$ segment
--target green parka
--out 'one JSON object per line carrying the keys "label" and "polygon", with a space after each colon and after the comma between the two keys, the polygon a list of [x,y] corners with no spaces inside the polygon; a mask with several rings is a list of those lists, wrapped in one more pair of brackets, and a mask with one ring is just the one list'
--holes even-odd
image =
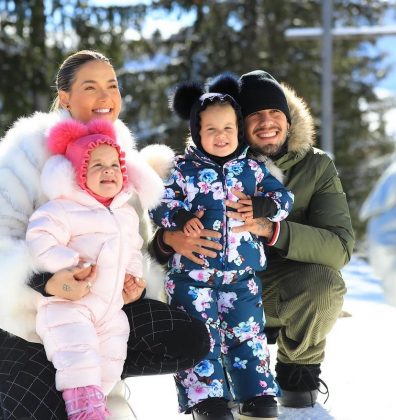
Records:
{"label": "green parka", "polygon": [[293,210],[285,221],[281,221],[279,238],[273,247],[283,257],[295,261],[322,264],[339,270],[350,261],[354,243],[354,235],[347,200],[338,173],[332,160],[326,153],[314,147],[314,126],[313,119],[306,105],[289,87],[282,85],[289,105],[291,116],[291,124],[288,142],[288,152],[273,163],[283,172],[285,185],[294,193],[295,199]]}

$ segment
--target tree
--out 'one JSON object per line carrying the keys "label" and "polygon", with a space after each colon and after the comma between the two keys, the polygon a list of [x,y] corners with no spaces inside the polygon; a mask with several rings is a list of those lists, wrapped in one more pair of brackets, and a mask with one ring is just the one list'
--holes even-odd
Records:
{"label": "tree", "polygon": [[14,1],[0,0],[0,59],[2,74],[0,81],[0,136],[17,117],[29,114],[37,110],[48,110],[55,92],[54,85],[57,68],[68,54],[80,49],[93,49],[98,50],[111,57],[116,67],[121,66],[123,59],[124,33],[127,28],[139,28],[142,17],[146,12],[146,6],[124,7],[110,7],[90,6],[87,1],[73,0],[36,1],[30,0],[20,0]]}
{"label": "tree", "polygon": [[[148,142],[161,140],[181,151],[187,131],[187,123],[178,121],[167,109],[167,97],[177,82],[192,79],[204,82],[208,78],[226,70],[240,74],[258,68],[265,69],[290,85],[306,100],[314,114],[318,133],[320,133],[321,58],[321,43],[317,41],[287,41],[284,35],[286,28],[321,26],[321,1],[305,0],[297,2],[281,2],[274,0],[233,0],[213,2],[192,1],[153,1],[153,7],[162,8],[169,13],[178,13],[190,16],[189,24],[168,39],[162,39],[160,34],[145,41],[148,53],[147,60],[153,60],[159,54],[169,58],[160,66],[124,76],[130,78],[129,89],[139,84],[137,95],[131,93],[133,112],[128,112],[133,126],[135,118],[145,123],[145,138]],[[368,175],[367,170],[370,160],[391,152],[395,144],[386,134],[384,125],[379,125],[376,131],[371,131],[367,110],[359,105],[364,101],[369,104],[379,102],[374,90],[379,80],[385,75],[381,54],[366,54],[368,42],[355,39],[334,42],[334,114],[335,159],[349,200],[354,227],[359,237],[364,232],[364,226],[357,217],[362,202],[383,168],[372,167]],[[335,1],[335,24],[347,26],[378,24],[387,8],[386,2],[372,0],[368,2],[354,1]],[[135,51],[135,43],[143,44],[140,40],[129,43],[128,52]],[[375,37],[369,41],[369,45],[375,46],[376,42]],[[140,56],[136,55],[133,59],[138,62]],[[154,112],[152,106],[153,102],[157,105]],[[136,126],[139,138],[139,122]]]}
{"label": "tree", "polygon": [[[168,97],[178,82],[191,79],[203,82],[225,70],[240,74],[258,68],[263,68],[290,85],[306,100],[314,114],[318,133],[320,133],[320,112],[321,46],[319,41],[287,41],[284,35],[286,28],[320,26],[321,4],[320,0],[303,0],[296,2],[280,2],[276,0],[226,0],[205,2],[201,0],[154,0],[123,7],[103,7],[97,2],[74,0],[34,1],[30,0],[0,1],[0,60],[2,68],[0,83],[0,134],[19,116],[40,109],[47,109],[54,93],[48,87],[53,85],[57,67],[70,52],[85,48],[96,49],[111,57],[118,73],[124,99],[122,118],[135,133],[140,143],[165,142],[181,152],[188,132],[188,123],[177,119],[169,110]],[[334,42],[334,57],[335,159],[349,200],[355,229],[360,235],[365,227],[359,222],[357,215],[363,200],[382,169],[372,167],[367,175],[370,159],[379,158],[393,150],[394,143],[386,135],[384,125],[379,124],[375,132],[371,129],[368,116],[370,106],[379,101],[374,90],[379,80],[385,76],[381,54],[366,54],[367,43],[354,39]],[[336,25],[367,25],[380,23],[388,4],[382,0],[354,1],[337,0],[334,5],[334,20]],[[169,19],[169,28],[178,27],[168,35],[146,25],[154,15]],[[367,109],[359,105],[363,102],[367,104]],[[375,46],[376,38],[368,44]]]}

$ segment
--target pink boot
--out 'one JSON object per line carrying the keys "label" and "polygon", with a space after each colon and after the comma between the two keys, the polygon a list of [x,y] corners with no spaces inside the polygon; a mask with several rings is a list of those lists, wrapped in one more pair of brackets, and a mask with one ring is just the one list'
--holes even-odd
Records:
{"label": "pink boot", "polygon": [[65,402],[66,410],[69,420],[105,420],[109,413],[106,407],[106,398],[99,387],[91,385],[89,386],[73,388],[64,390],[62,395]]}

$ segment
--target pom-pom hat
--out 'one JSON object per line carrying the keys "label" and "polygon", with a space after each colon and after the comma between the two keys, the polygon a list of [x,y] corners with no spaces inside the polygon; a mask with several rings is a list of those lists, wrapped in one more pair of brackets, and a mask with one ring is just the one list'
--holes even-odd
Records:
{"label": "pom-pom hat", "polygon": [[82,189],[87,189],[86,182],[88,165],[91,151],[100,145],[105,144],[115,148],[118,152],[121,169],[123,177],[123,184],[125,187],[127,180],[125,161],[125,154],[120,148],[116,141],[116,135],[112,123],[105,120],[97,119],[85,124],[75,120],[71,120],[63,121],[56,125],[50,130],[47,141],[49,151],[53,154],[63,154],[71,162],[75,170],[77,183]]}
{"label": "pom-pom hat", "polygon": [[245,145],[244,138],[244,128],[241,110],[236,98],[238,94],[238,81],[236,77],[229,73],[224,73],[213,80],[207,87],[207,93],[204,86],[195,82],[185,82],[178,85],[173,95],[170,99],[170,107],[179,117],[190,121],[190,127],[191,137],[197,148],[203,151],[201,143],[200,132],[200,118],[199,114],[209,106],[218,103],[229,103],[235,111],[237,117],[238,133],[238,142],[239,146]]}

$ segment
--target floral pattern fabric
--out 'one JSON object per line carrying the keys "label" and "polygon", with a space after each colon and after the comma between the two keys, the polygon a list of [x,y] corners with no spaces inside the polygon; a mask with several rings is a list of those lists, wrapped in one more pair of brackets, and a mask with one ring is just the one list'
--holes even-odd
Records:
{"label": "floral pattern fabric", "polygon": [[176,158],[175,166],[165,184],[166,189],[162,204],[149,213],[156,224],[169,230],[178,229],[173,219],[181,208],[192,213],[202,209],[205,215],[200,219],[205,228],[220,232],[223,236],[218,240],[222,247],[215,258],[200,256],[205,262],[203,267],[176,253],[169,262],[169,269],[165,281],[165,287],[171,304],[204,321],[210,334],[211,348],[207,357],[191,369],[179,372],[175,376],[178,392],[180,412],[188,412],[198,402],[210,397],[220,397],[241,402],[258,395],[279,395],[279,388],[269,369],[269,354],[264,328],[265,322],[261,294],[261,282],[255,275],[256,270],[262,271],[267,264],[261,240],[249,232],[235,233],[231,229],[244,223],[227,217],[225,199],[237,201],[237,197],[230,190],[236,189],[250,195],[269,197],[276,204],[276,212],[269,219],[274,222],[284,220],[292,209],[293,195],[275,178],[271,175],[264,164],[246,157],[246,149],[239,157],[229,161],[221,167],[193,146],[188,146],[185,155]]}
{"label": "floral pattern fabric", "polygon": [[166,290],[172,305],[182,309],[206,323],[210,336],[211,344],[210,351],[206,358],[192,368],[177,373],[175,378],[178,391],[179,407],[181,412],[187,412],[196,404],[205,398],[220,397],[241,402],[258,395],[279,395],[279,388],[269,369],[269,353],[264,328],[265,321],[261,297],[261,280],[255,276],[254,271],[226,272],[210,269],[186,273],[178,269],[171,269],[166,276]]}
{"label": "floral pattern fabric", "polygon": [[[173,220],[179,210],[184,209],[193,213],[199,210],[203,210],[204,214],[201,220],[205,228],[220,232],[222,235],[219,241],[223,247],[216,258],[200,256],[205,262],[205,267],[215,268],[224,271],[247,269],[262,270],[266,267],[266,261],[263,244],[256,236],[247,231],[239,233],[232,232],[233,227],[240,226],[243,222],[226,217],[225,199],[237,201],[237,197],[230,190],[236,189],[250,196],[261,196],[270,198],[276,205],[276,213],[267,219],[274,222],[281,221],[287,217],[292,208],[293,200],[293,194],[286,189],[281,182],[271,175],[265,164],[246,157],[246,150],[237,158],[229,161],[222,166],[218,165],[193,146],[189,146],[184,156],[180,156],[176,158],[175,166],[165,184],[165,194],[161,205],[149,213],[157,225],[169,230],[177,230],[176,225]],[[202,267],[176,253],[168,266],[186,270],[202,269]]]}

